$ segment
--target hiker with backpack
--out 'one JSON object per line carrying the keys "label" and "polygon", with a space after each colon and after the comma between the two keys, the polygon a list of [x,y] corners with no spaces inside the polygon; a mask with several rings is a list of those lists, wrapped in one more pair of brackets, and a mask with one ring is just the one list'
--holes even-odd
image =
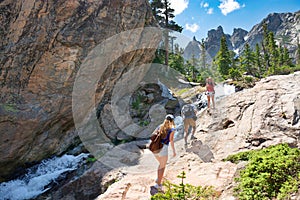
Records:
{"label": "hiker with backpack", "polygon": [[152,151],[150,147],[150,149],[159,163],[157,174],[156,184],[154,187],[158,190],[162,190],[162,180],[167,162],[168,158],[168,147],[170,143],[173,153],[173,157],[177,156],[176,155],[174,143],[174,137],[175,129],[174,116],[170,114],[167,114],[165,118],[164,122],[155,130],[156,134],[160,134],[160,138],[161,142],[163,145],[161,149],[157,151]]}
{"label": "hiker with backpack", "polygon": [[181,110],[181,116],[183,117],[184,131],[184,135],[185,145],[187,145],[187,139],[190,126],[191,127],[192,127],[191,139],[195,139],[195,136],[194,136],[196,129],[196,123],[197,117],[196,115],[197,111],[196,106],[192,104],[191,100],[188,100],[188,104],[184,105]]}

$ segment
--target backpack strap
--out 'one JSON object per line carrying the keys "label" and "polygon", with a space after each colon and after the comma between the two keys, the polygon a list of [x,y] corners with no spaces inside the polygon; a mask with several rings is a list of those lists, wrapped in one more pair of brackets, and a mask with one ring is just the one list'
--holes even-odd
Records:
{"label": "backpack strap", "polygon": [[176,129],[172,128],[168,130],[168,134],[167,134],[166,138],[162,139],[162,143],[167,144],[169,144],[170,140],[170,134]]}

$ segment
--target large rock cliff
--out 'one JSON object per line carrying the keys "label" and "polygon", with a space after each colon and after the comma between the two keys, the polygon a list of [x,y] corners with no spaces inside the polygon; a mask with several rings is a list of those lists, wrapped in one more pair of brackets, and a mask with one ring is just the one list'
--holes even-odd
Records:
{"label": "large rock cliff", "polygon": [[[81,64],[92,49],[107,39],[121,32],[156,25],[153,19],[148,1],[144,0],[132,1],[133,0],[119,1],[98,0],[92,1],[73,0],[67,1],[62,0],[54,1],[27,0],[23,1],[4,0],[0,2],[0,91],[0,178],[5,178],[18,167],[22,167],[54,154],[60,154],[74,144],[78,142],[72,115],[72,90],[76,74],[80,68]],[[146,48],[132,51],[119,57],[104,71],[103,76],[99,78],[98,88],[96,94],[96,105],[110,100],[112,86],[124,71],[152,60],[155,50]],[[143,29],[141,29],[137,38],[141,37]],[[122,38],[121,44],[127,38]]]}
{"label": "large rock cliff", "polygon": [[220,26],[218,26],[217,29],[213,29],[209,31],[208,30],[208,35],[205,41],[205,43],[206,49],[209,55],[213,58],[215,54],[216,55],[219,50],[220,46],[220,41],[223,36],[227,37],[226,38],[226,40],[228,47],[228,49],[232,49],[232,45],[230,41],[230,36],[229,34],[225,34],[222,27]]}

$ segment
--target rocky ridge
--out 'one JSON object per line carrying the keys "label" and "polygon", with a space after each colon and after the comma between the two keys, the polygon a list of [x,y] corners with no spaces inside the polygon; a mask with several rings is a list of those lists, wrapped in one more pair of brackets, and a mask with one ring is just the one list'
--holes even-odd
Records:
{"label": "rocky ridge", "polygon": [[299,32],[300,28],[300,11],[293,13],[274,13],[270,14],[258,24],[253,27],[246,36],[246,41],[250,46],[251,48],[255,48],[256,43],[260,42],[262,40],[263,32],[263,24],[267,24],[268,30],[273,32],[275,38],[279,44],[284,44],[284,46],[288,48],[292,58],[296,58],[297,43],[299,42],[300,34]]}

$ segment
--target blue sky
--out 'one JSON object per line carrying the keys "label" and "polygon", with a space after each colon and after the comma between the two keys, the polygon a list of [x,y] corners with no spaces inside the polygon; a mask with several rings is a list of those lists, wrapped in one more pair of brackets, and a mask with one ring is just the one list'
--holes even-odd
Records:
{"label": "blue sky", "polygon": [[171,3],[171,7],[175,9],[175,17],[173,20],[184,28],[182,34],[186,37],[191,38],[194,36],[199,40],[207,37],[208,30],[215,29],[220,25],[222,26],[225,33],[232,34],[234,28],[242,28],[248,31],[250,31],[252,27],[260,22],[271,13],[294,12],[300,10],[300,0],[170,0]]}

